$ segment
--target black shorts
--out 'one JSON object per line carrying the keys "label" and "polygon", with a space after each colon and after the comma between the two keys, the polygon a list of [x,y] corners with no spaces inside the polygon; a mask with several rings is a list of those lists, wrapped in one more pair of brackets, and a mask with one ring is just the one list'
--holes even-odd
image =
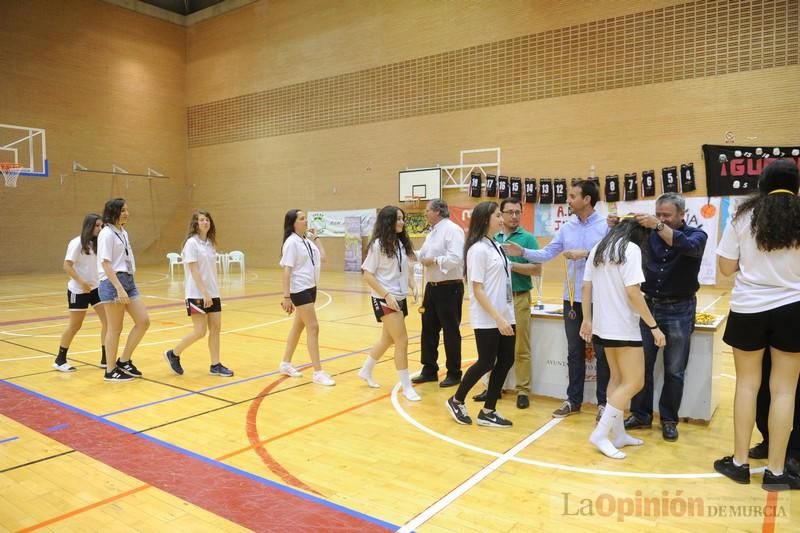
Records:
{"label": "black shorts", "polygon": [[755,351],[768,347],[773,347],[779,350],[792,353],[800,353],[800,338],[797,334],[798,324],[800,324],[800,301],[773,309],[757,313],[741,313],[730,311],[722,341],[735,348],[745,351]]}
{"label": "black shorts", "polygon": [[95,306],[101,303],[98,290],[99,289],[95,288],[88,293],[74,293],[67,289],[68,307],[69,310],[83,311],[88,310],[89,305]]}
{"label": "black shorts", "polygon": [[596,335],[592,335],[592,342],[606,348],[636,347],[643,347],[643,341],[629,340],[624,340],[604,339]]}
{"label": "black shorts", "polygon": [[218,298],[212,298],[212,305],[208,307],[203,307],[204,302],[202,298],[194,298],[186,299],[185,302],[188,317],[194,314],[205,314],[217,312],[221,312],[221,299],[217,297]]}
{"label": "black shorts", "polygon": [[296,306],[304,305],[314,303],[316,302],[317,290],[316,286],[297,293],[290,293],[290,298],[292,303]]}
{"label": "black shorts", "polygon": [[[381,323],[381,318],[385,315],[396,312],[386,305],[386,300],[373,297],[371,297],[373,310],[377,321]],[[407,300],[403,299],[401,300],[397,300],[404,317],[408,315]]]}

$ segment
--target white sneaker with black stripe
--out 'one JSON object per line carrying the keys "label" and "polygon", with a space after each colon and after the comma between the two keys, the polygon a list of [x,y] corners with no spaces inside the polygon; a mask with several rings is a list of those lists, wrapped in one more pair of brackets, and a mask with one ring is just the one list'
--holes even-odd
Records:
{"label": "white sneaker with black stripe", "polygon": [[477,416],[477,424],[485,427],[508,428],[512,427],[513,423],[509,420],[502,417],[496,410],[488,412],[481,410]]}

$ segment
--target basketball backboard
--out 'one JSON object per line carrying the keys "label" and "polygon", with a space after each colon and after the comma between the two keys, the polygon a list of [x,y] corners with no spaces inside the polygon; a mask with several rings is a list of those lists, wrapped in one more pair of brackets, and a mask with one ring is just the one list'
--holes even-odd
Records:
{"label": "basketball backboard", "polygon": [[44,129],[32,127],[7,124],[0,124],[0,163],[17,163],[23,167],[20,176],[41,177],[48,176],[49,171],[46,150],[46,134]]}
{"label": "basketball backboard", "polygon": [[441,170],[438,168],[418,169],[407,170],[399,172],[399,202],[406,202],[413,198],[426,201],[441,198]]}

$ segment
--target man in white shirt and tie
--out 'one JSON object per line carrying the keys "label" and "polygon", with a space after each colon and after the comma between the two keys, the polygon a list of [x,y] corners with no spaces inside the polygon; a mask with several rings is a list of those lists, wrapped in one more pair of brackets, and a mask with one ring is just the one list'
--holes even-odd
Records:
{"label": "man in white shirt and tie", "polygon": [[422,310],[421,355],[422,371],[411,380],[415,383],[438,381],[438,352],[440,331],[443,333],[447,373],[445,379],[440,382],[440,387],[448,387],[458,385],[461,380],[461,340],[460,327],[464,289],[463,276],[464,272],[463,251],[465,235],[462,229],[449,219],[449,211],[447,203],[440,199],[429,201],[425,210],[425,216],[432,228],[417,255],[425,270],[425,279],[426,283]]}

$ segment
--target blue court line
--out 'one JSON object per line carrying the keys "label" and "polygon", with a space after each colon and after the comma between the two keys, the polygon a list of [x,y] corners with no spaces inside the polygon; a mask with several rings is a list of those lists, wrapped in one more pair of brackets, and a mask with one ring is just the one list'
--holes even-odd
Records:
{"label": "blue court line", "polygon": [[19,438],[18,436],[13,436],[15,437],[4,438],[6,439],[0,439],[0,444],[7,443],[5,442],[10,442],[16,440],[20,439]]}
{"label": "blue court line", "polygon": [[[302,498],[306,500],[350,515],[391,530],[396,531],[399,526],[384,521],[298,490],[237,468],[216,460],[206,457],[143,433],[139,433],[135,436],[149,440],[154,443],[182,454],[245,477],[262,484]],[[0,378],[1,382],[13,388],[44,400],[100,423],[109,425],[128,434],[134,434],[136,431],[79,408],[10,382]],[[18,437],[11,437],[12,440]]]}
{"label": "blue court line", "polygon": [[62,423],[54,426],[45,430],[48,432],[53,432],[70,426],[66,423]]}

